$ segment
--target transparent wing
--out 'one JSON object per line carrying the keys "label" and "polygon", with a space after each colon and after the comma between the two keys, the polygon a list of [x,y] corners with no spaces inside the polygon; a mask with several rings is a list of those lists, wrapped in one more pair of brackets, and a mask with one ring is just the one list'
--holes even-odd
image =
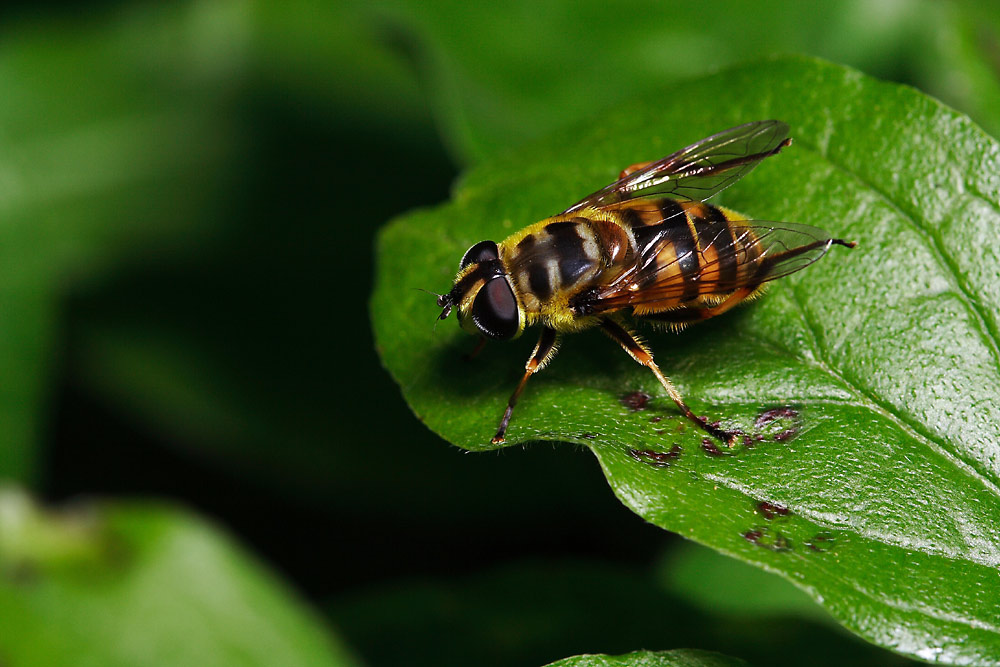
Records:
{"label": "transparent wing", "polygon": [[[729,232],[720,227],[711,238],[699,238],[698,249],[674,255],[674,260],[660,263],[661,251],[671,244],[677,247],[673,234],[682,232],[680,226],[667,223],[663,234],[641,251],[635,267],[618,278],[595,295],[589,311],[597,313],[638,306],[647,312],[678,307],[680,300],[691,294],[691,286],[693,282],[709,287],[711,295],[723,295],[741,288],[755,289],[764,283],[801,270],[822,257],[834,243],[854,247],[852,243],[833,238],[822,229],[802,224],[782,222],[729,221]],[[736,267],[735,277],[720,280],[720,267],[725,264]],[[682,268],[683,262],[691,267],[691,253],[696,254],[696,269]],[[724,233],[726,242],[719,242]]]}
{"label": "transparent wing", "polygon": [[667,196],[683,200],[704,201],[743,177],[765,158],[778,152],[790,143],[788,125],[775,119],[753,122],[728,129],[698,142],[632,173],[594,193],[567,209],[564,213],[570,213],[588,207],[598,208],[631,199]]}

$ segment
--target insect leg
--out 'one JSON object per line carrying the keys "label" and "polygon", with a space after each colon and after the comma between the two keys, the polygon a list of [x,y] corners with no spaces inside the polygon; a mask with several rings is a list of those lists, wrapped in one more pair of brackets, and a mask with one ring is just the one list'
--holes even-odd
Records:
{"label": "insect leg", "polygon": [[620,172],[619,180],[624,178],[636,172],[646,168],[653,164],[656,160],[633,164],[627,167]]}
{"label": "insect leg", "polygon": [[696,416],[684,402],[680,394],[655,363],[649,349],[633,334],[619,324],[609,319],[601,320],[601,328],[614,340],[619,343],[628,354],[640,364],[650,369],[675,403],[687,418],[713,437],[729,444],[735,438],[735,434],[724,431],[710,424],[702,418]]}
{"label": "insect leg", "polygon": [[481,335],[479,340],[473,349],[464,355],[463,356],[463,361],[473,361],[479,354],[484,348],[487,342],[487,338]]}
{"label": "insect leg", "polygon": [[558,338],[554,329],[543,327],[537,344],[531,356],[525,366],[525,373],[509,400],[495,436],[491,440],[492,444],[499,444],[504,442],[504,436],[507,428],[515,405],[529,378],[535,373],[543,368],[554,356],[557,350],[556,343]]}

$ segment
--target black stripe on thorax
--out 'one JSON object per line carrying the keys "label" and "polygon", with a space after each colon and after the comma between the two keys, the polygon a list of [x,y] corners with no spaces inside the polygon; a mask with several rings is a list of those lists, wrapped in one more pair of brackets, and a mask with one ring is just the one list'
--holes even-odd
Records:
{"label": "black stripe on thorax", "polygon": [[588,225],[589,221],[581,216],[570,221],[548,223],[544,228],[551,240],[551,246],[558,268],[560,281],[563,286],[572,286],[585,273],[592,267],[593,261],[586,255],[580,227]]}
{"label": "black stripe on thorax", "polygon": [[[536,298],[543,301],[547,299],[551,296],[552,290],[546,265],[544,262],[535,262],[528,265],[525,270],[527,275],[528,285],[531,292]],[[538,241],[534,234],[528,234],[520,241],[516,245],[517,250],[522,253],[526,253],[532,250]]]}
{"label": "black stripe on thorax", "polygon": [[530,249],[535,245],[536,241],[534,234],[527,234],[522,240],[517,243],[516,248],[520,251],[526,251]]}
{"label": "black stripe on thorax", "polygon": [[547,301],[552,295],[552,287],[547,266],[545,262],[536,262],[527,267],[527,271],[529,287],[533,295],[540,301]]}

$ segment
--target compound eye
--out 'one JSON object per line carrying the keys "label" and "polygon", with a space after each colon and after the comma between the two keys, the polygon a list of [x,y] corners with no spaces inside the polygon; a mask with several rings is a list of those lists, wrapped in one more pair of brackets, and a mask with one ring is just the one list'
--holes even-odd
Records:
{"label": "compound eye", "polygon": [[499,259],[497,243],[487,240],[475,244],[466,252],[461,261],[460,266],[460,270],[465,268],[470,264]]}
{"label": "compound eye", "polygon": [[495,339],[504,339],[511,338],[517,334],[519,326],[519,315],[515,296],[506,279],[502,277],[497,277],[486,283],[480,290],[473,303],[472,312],[473,321],[476,326],[485,336]]}

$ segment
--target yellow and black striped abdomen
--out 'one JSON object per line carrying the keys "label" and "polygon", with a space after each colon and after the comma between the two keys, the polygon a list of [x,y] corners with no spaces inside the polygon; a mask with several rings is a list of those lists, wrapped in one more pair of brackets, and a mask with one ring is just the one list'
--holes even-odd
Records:
{"label": "yellow and black striped abdomen", "polygon": [[629,279],[630,285],[615,285],[614,292],[604,295],[609,302],[618,306],[633,305],[638,315],[694,305],[711,305],[726,297],[738,287],[757,287],[754,282],[760,252],[756,237],[750,228],[739,224],[744,219],[733,212],[707,204],[662,198],[621,204],[616,209],[622,220],[633,232],[637,251],[636,267]]}

